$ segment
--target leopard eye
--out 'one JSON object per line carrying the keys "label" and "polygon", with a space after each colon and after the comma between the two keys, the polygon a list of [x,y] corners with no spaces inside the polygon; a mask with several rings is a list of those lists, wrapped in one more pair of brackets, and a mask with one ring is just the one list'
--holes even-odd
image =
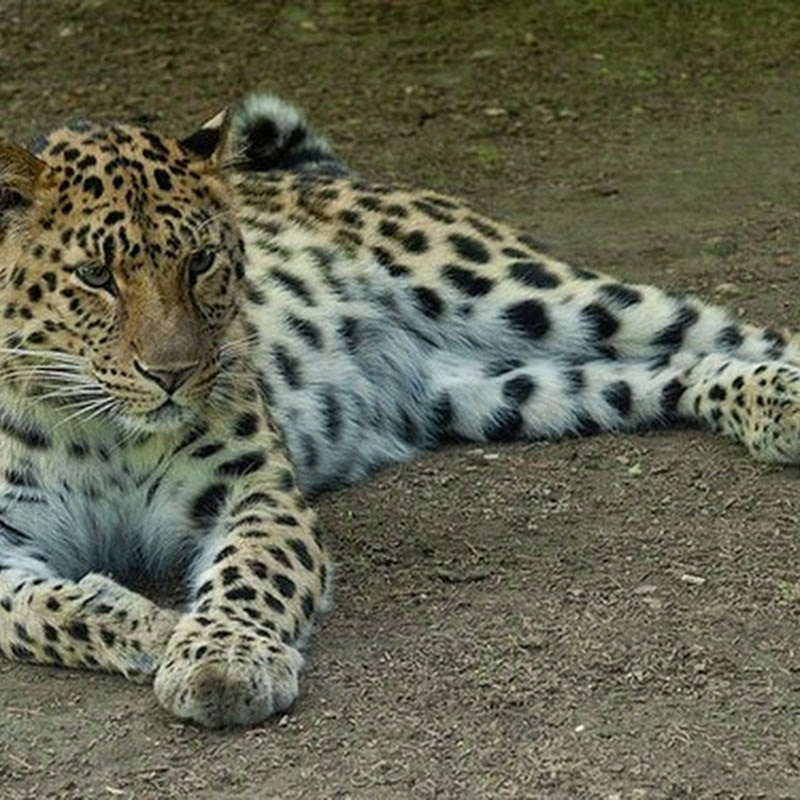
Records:
{"label": "leopard eye", "polygon": [[194,278],[208,271],[212,266],[215,260],[216,255],[214,251],[207,249],[197,251],[190,256],[188,264],[188,272],[190,277]]}
{"label": "leopard eye", "polygon": [[92,288],[103,289],[114,292],[116,288],[111,270],[107,266],[96,264],[85,264],[77,267],[74,272],[77,277],[86,285]]}

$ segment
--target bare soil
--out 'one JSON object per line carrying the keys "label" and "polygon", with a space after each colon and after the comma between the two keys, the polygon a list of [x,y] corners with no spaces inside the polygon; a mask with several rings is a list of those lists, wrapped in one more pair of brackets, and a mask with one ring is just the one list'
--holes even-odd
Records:
{"label": "bare soil", "polygon": [[[798,471],[756,465],[734,444],[691,431],[503,447],[451,448],[319,501],[320,514],[339,563],[337,606],[314,641],[301,698],[288,715],[250,731],[209,732],[176,722],[160,710],[149,690],[114,677],[0,663],[0,797],[5,798],[597,798],[800,798],[800,576]],[[800,18],[794,0],[669,2],[616,0],[266,2],[0,1],[0,135],[21,140],[66,118],[95,117],[142,121],[183,133],[250,88],[270,88],[303,106],[351,163],[370,176],[421,184],[468,197],[481,210],[525,226],[560,256],[632,279],[696,291],[758,322],[798,325]]]}

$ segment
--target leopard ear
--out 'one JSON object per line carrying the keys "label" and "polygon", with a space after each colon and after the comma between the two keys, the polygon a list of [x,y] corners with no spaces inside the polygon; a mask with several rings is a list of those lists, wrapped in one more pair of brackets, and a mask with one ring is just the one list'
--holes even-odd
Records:
{"label": "leopard ear", "polygon": [[26,150],[12,143],[0,141],[0,237],[5,232],[14,214],[24,210],[33,203],[38,180],[46,165]]}
{"label": "leopard ear", "polygon": [[228,109],[224,109],[206,122],[198,129],[180,142],[181,146],[193,157],[209,162],[214,166],[219,166],[228,158],[228,142],[230,130],[231,113]]}
{"label": "leopard ear", "polygon": [[0,141],[0,215],[16,208],[28,206],[32,203],[38,178],[46,166],[44,162],[40,160],[23,148],[11,143]]}

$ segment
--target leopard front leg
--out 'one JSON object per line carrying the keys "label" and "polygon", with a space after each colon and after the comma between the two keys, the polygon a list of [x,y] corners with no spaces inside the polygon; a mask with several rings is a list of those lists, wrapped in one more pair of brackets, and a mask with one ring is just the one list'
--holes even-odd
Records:
{"label": "leopard front leg", "polygon": [[216,475],[234,474],[232,484],[219,483],[207,490],[208,511],[219,510],[218,523],[193,568],[191,608],[176,627],[155,680],[155,691],[161,704],[177,716],[213,728],[255,724],[289,707],[298,695],[298,675],[304,661],[299,650],[310,633],[316,614],[328,604],[329,566],[326,553],[314,530],[314,516],[295,487],[289,460],[277,444],[262,442],[261,448],[234,455],[228,450],[215,468]]}
{"label": "leopard front leg", "polygon": [[46,575],[46,565],[39,563],[27,570],[24,563],[11,566],[12,558],[0,558],[0,653],[15,660],[69,667],[77,667],[121,673],[130,680],[140,682],[151,680],[161,660],[168,640],[179,617],[178,612],[162,608],[136,592],[127,589],[104,575],[91,573],[75,583]]}

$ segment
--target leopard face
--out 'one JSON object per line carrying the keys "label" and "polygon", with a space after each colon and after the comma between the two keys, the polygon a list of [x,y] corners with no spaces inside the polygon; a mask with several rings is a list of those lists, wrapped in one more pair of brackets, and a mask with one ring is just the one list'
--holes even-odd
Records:
{"label": "leopard face", "polygon": [[0,343],[0,372],[18,389],[47,403],[73,407],[75,415],[113,417],[125,426],[140,430],[165,430],[189,423],[205,405],[225,396],[223,375],[235,370],[236,342],[245,340],[239,322],[240,285],[244,274],[244,251],[225,186],[217,177],[213,156],[195,153],[177,141],[132,127],[79,125],[57,131],[45,141],[37,158],[20,156],[14,197],[5,197],[4,231],[0,229]]}

